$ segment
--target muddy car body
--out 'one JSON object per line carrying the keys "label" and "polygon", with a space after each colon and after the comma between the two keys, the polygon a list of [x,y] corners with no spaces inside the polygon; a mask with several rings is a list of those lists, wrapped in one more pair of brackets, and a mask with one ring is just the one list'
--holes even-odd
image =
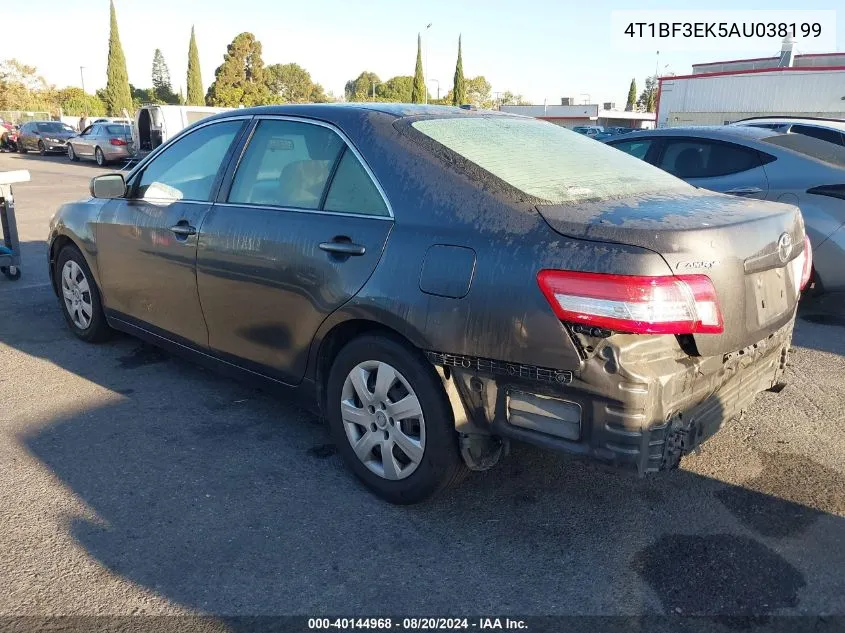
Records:
{"label": "muddy car body", "polygon": [[[648,473],[669,468],[749,404],[758,392],[781,384],[800,288],[809,260],[801,215],[795,207],[733,198],[696,189],[655,168],[573,132],[531,119],[450,108],[355,104],[323,106],[284,106],[225,113],[201,122],[155,152],[125,177],[114,175],[92,180],[94,198],[62,206],[50,226],[50,273],[68,323],[81,339],[101,339],[109,325],[231,373],[296,391],[329,419],[339,450],[355,474],[380,495],[394,502],[417,502],[453,482],[466,467],[482,470],[495,464],[509,440],[530,442]],[[145,199],[157,161],[224,123],[229,136],[208,182],[208,200]],[[284,161],[284,151],[304,152],[305,162],[328,162],[329,167],[295,165],[303,175],[327,174],[312,204],[282,202],[298,184],[252,155]],[[189,185],[164,178],[156,193]]]}

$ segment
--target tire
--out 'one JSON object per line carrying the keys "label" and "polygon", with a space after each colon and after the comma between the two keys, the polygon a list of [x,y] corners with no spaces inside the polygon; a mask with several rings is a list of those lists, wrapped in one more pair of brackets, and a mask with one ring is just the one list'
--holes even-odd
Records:
{"label": "tire", "polygon": [[68,143],[68,149],[67,153],[69,160],[75,162],[75,161],[79,161],[79,157],[76,154],[73,148],[72,144]]}
{"label": "tire", "polygon": [[[353,473],[376,495],[394,504],[413,504],[427,499],[462,479],[467,470],[460,454],[451,408],[438,376],[422,355],[390,337],[378,335],[366,335],[351,341],[338,354],[333,363],[326,388],[328,421],[338,450]],[[418,407],[405,407],[413,413],[400,418],[401,410],[393,406],[402,399],[416,396]],[[384,391],[376,383],[382,370],[396,377],[384,381],[393,387]],[[361,442],[359,451],[367,457],[360,458],[353,447],[353,442]],[[388,446],[391,452],[389,460],[383,459],[382,450]],[[360,395],[360,389],[365,389],[369,406]],[[352,381],[353,369],[358,375],[357,388]],[[414,417],[413,410],[422,414]],[[402,447],[414,449],[407,452]]]}
{"label": "tire", "polygon": [[99,147],[95,147],[95,160],[98,166],[103,167],[106,165],[106,161],[104,155],[102,151]]}
{"label": "tire", "polygon": [[38,141],[38,150],[40,155],[45,157],[47,153],[46,148],[46,147],[42,141]]}
{"label": "tire", "polygon": [[26,154],[27,152],[26,148],[24,146],[23,142],[19,138],[18,143],[18,153],[22,154]]}
{"label": "tire", "polygon": [[[101,302],[100,294],[90,270],[82,254],[76,246],[68,245],[63,248],[58,256],[54,275],[58,286],[59,302],[64,316],[70,328],[77,337],[89,343],[101,342],[107,340],[113,332],[106,321]],[[85,314],[84,304],[88,305],[89,316]]]}
{"label": "tire", "polygon": [[18,281],[21,277],[21,271],[20,267],[14,266],[8,267],[2,266],[4,267],[0,267],[0,272],[8,279],[12,281]]}

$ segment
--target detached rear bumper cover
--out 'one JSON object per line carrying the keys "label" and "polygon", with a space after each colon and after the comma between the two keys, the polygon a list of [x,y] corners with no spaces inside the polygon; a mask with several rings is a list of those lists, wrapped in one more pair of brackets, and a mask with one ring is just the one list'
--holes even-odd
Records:
{"label": "detached rear bumper cover", "polygon": [[444,355],[428,354],[433,362],[446,365],[466,411],[456,411],[456,428],[463,433],[489,433],[590,457],[619,466],[635,469],[641,474],[674,468],[681,458],[715,433],[727,421],[740,415],[760,392],[777,386],[782,380],[793,329],[792,320],[789,324],[748,348],[718,357],[694,357],[685,353],[674,336],[615,335],[600,342],[568,381],[540,380],[515,372],[508,376],[480,373],[481,364],[442,363]]}

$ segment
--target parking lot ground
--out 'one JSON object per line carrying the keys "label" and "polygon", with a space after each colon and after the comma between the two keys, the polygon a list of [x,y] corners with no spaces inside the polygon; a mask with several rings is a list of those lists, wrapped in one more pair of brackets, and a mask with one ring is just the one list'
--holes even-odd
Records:
{"label": "parking lot ground", "polygon": [[785,391],[762,394],[742,420],[730,423],[677,471],[641,480],[533,447],[517,446],[497,469],[468,477],[460,487],[419,506],[393,507],[369,495],[344,468],[322,423],[290,403],[216,375],[124,336],[95,347],[76,340],[65,326],[47,277],[45,240],[50,216],[60,202],[86,195],[88,179],[100,170],[64,159],[1,154],[0,170],[28,168],[33,181],[16,187],[18,222],[24,245],[23,278],[16,283],[0,278],[0,615],[115,614],[310,615],[661,614],[845,614],[845,322],[833,304],[798,321]]}

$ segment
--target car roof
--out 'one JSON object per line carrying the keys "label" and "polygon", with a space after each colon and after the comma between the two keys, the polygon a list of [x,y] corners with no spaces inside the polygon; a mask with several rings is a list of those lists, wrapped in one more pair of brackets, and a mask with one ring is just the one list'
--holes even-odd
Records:
{"label": "car roof", "polygon": [[805,117],[754,117],[756,118],[746,119],[732,123],[731,125],[745,127],[756,123],[767,124],[798,124],[839,130],[840,131],[845,131],[845,121],[833,119],[828,119]]}
{"label": "car roof", "polygon": [[503,112],[488,110],[472,110],[451,106],[380,102],[365,103],[347,102],[345,103],[315,104],[292,104],[241,108],[217,114],[210,118],[225,118],[233,115],[283,115],[322,119],[331,122],[337,115],[350,110],[357,110],[375,112],[389,115],[399,118],[415,116],[432,118],[437,116],[460,117],[476,117],[493,115],[514,118],[526,118]]}
{"label": "car roof", "polygon": [[635,131],[618,138],[620,142],[623,137],[626,142],[641,137],[650,136],[659,137],[686,136],[719,140],[743,139],[754,140],[761,140],[773,136],[781,135],[781,133],[771,129],[748,126],[689,126],[687,127],[675,127],[650,130]]}

